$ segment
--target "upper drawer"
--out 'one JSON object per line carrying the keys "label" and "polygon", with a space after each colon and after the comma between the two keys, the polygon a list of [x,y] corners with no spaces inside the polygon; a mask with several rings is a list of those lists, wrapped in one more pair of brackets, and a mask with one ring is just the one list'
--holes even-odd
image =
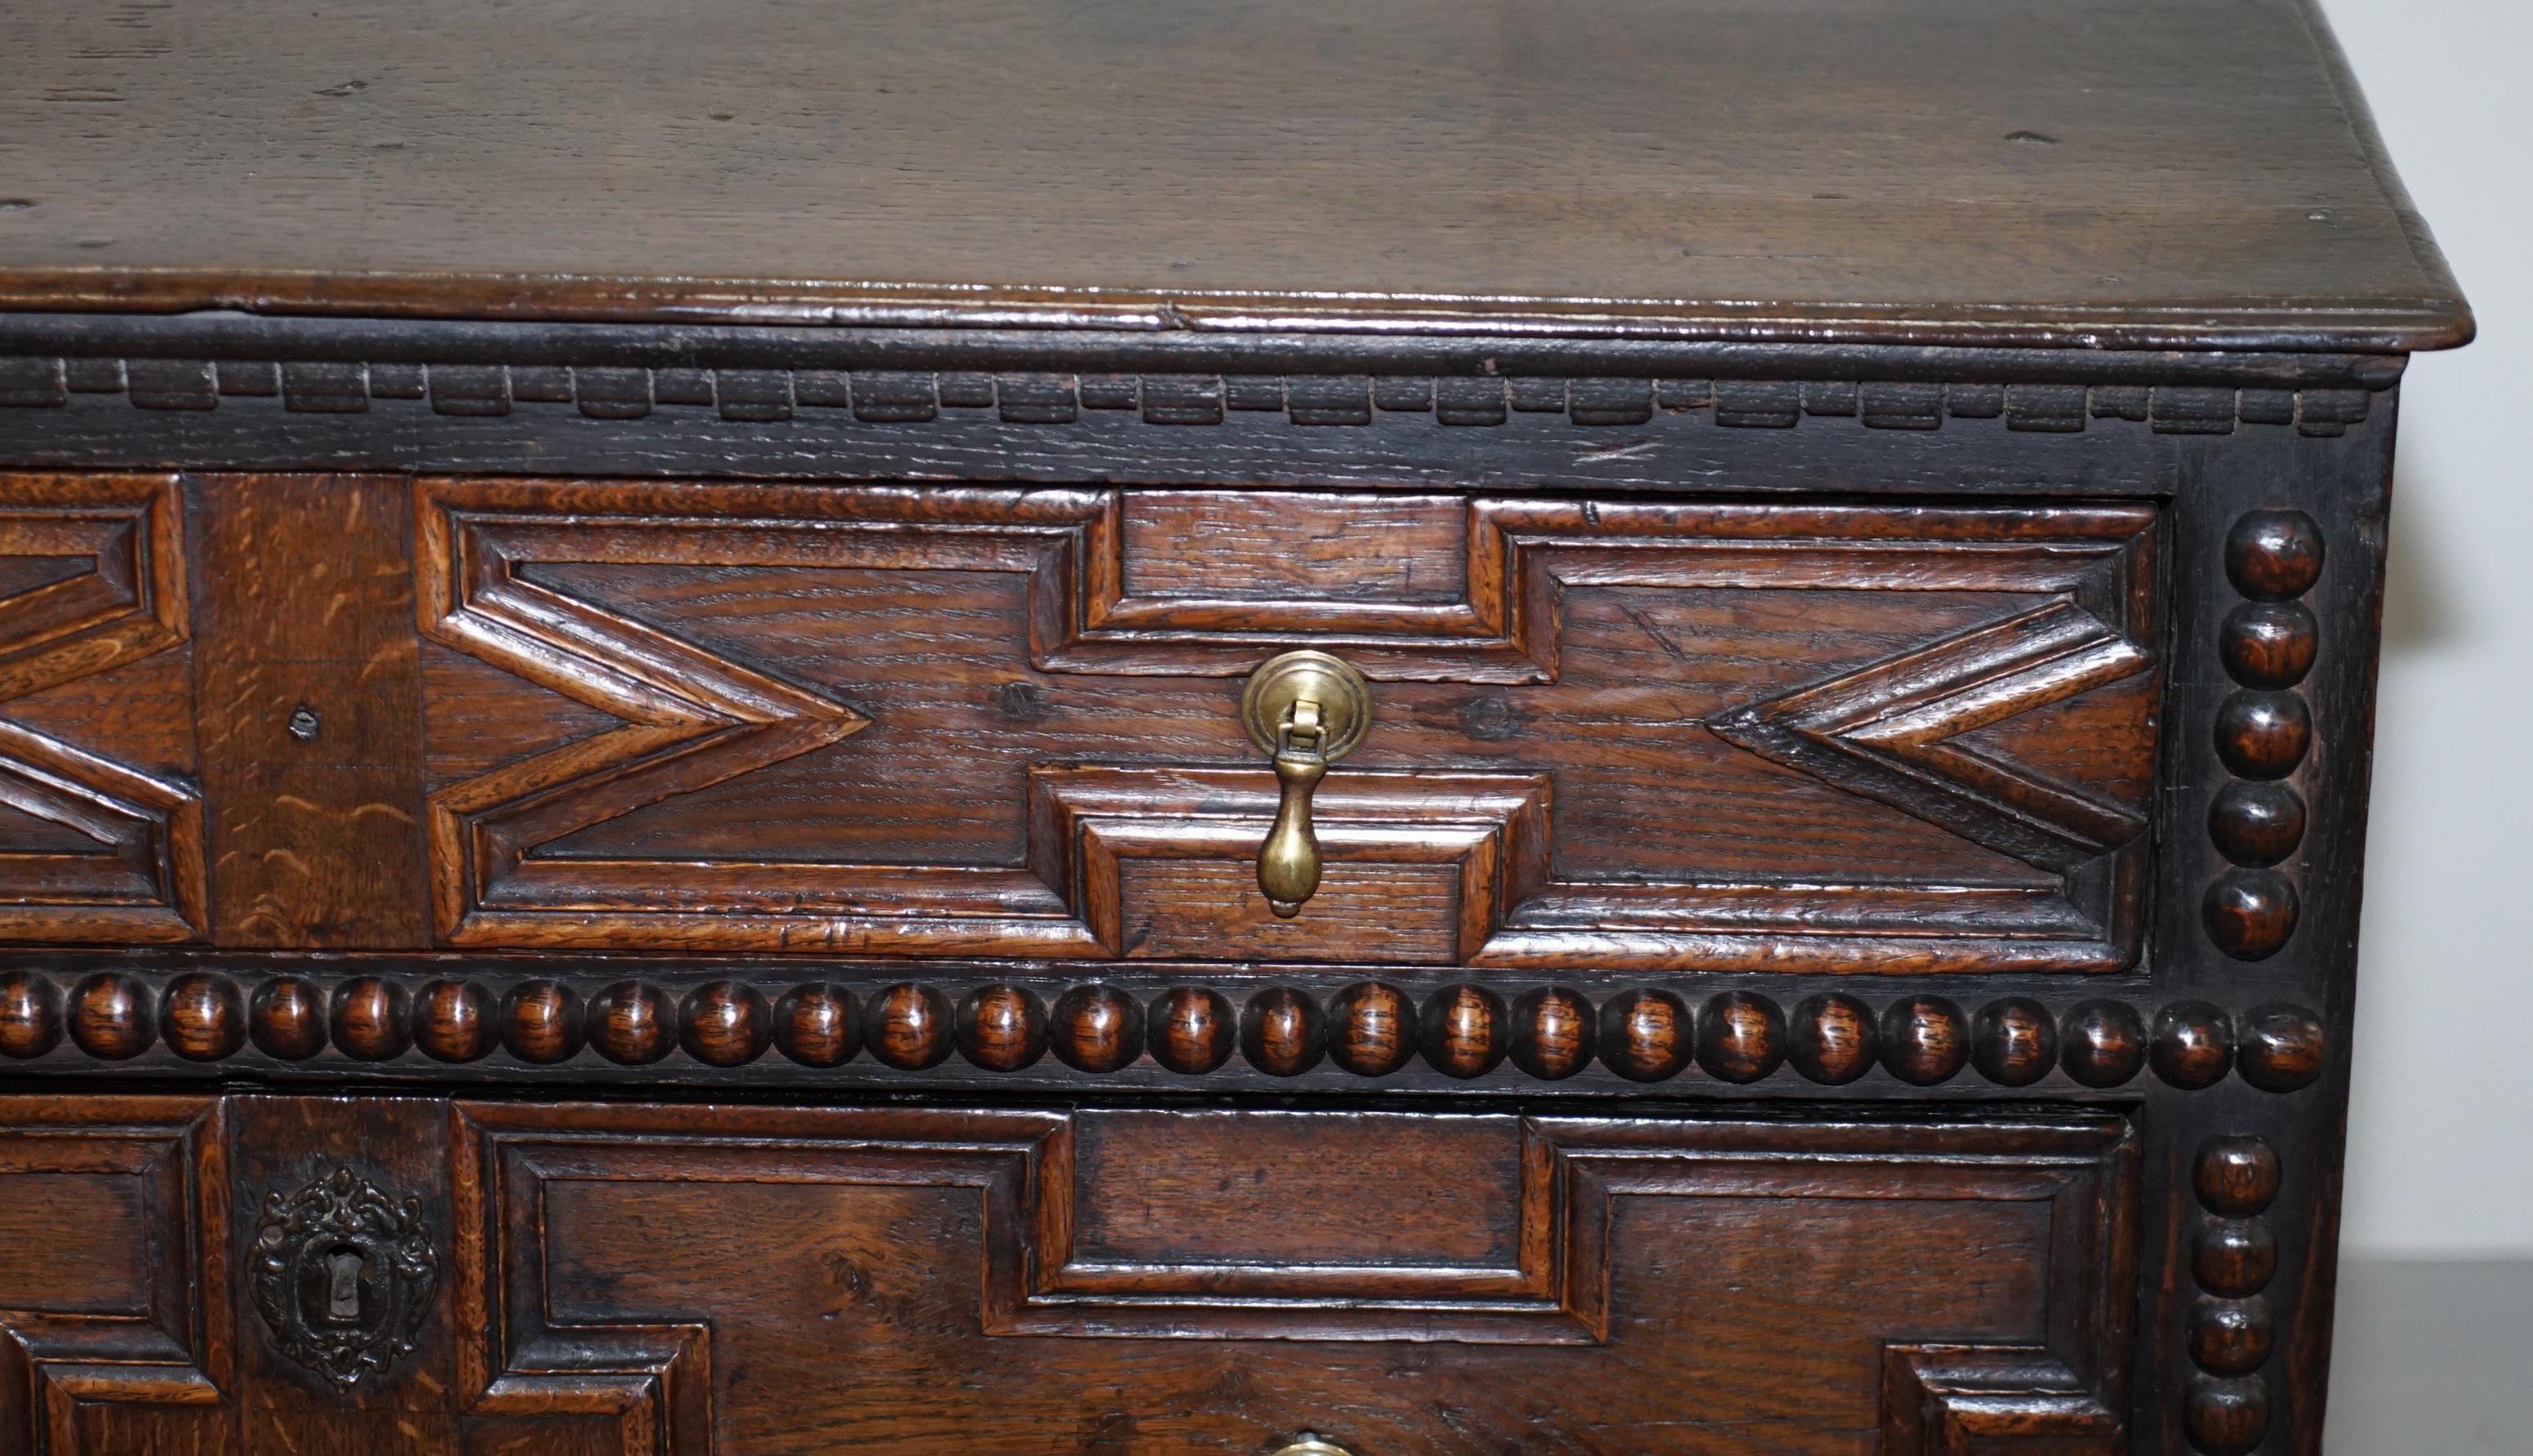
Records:
{"label": "upper drawer", "polygon": [[[0,480],[0,935],[23,940],[207,939],[221,944],[826,951],[924,956],[1793,970],[2106,970],[2136,956],[2160,678],[2153,505],[1876,505],[1295,492],[712,485],[523,480],[18,476]],[[1279,780],[1241,723],[1242,682],[1263,660],[1301,646],[1336,653],[1369,679],[1370,728],[1313,794],[1324,878],[1297,916],[1271,914],[1256,879]]]}
{"label": "upper drawer", "polygon": [[[480,946],[826,949],[922,955],[1787,969],[2115,968],[2133,957],[2158,690],[2151,506],[1885,506],[1151,490],[855,489],[428,480],[415,488],[435,926],[447,942]],[[1272,915],[1255,878],[1278,780],[1240,723],[1241,680],[1267,655],[1300,645],[1334,651],[1370,678],[1371,727],[1314,795],[1325,879],[1298,916]]]}

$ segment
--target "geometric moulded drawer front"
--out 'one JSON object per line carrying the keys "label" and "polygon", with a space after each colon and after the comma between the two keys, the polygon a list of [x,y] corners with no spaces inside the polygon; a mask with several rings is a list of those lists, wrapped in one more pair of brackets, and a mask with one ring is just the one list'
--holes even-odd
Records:
{"label": "geometric moulded drawer front", "polygon": [[2114,1456],[2128,1448],[2129,1310],[2135,1301],[2137,1140],[2126,1121],[2107,1114],[2036,1114],[1962,1122],[1479,1116],[1433,1113],[466,1104],[454,1120],[456,1400],[472,1417],[537,1419],[576,1450],[829,1452],[1274,1451],[1304,1428],[1366,1456],[1539,1451],[1924,1456],[1963,1452]]}
{"label": "geometric moulded drawer front", "polygon": [[160,943],[193,939],[206,930],[203,807],[192,778],[194,702],[183,525],[175,477],[164,475],[59,475],[0,474],[0,942]]}
{"label": "geometric moulded drawer front", "polygon": [[[443,943],[478,947],[826,951],[926,956],[1838,971],[2118,970],[2136,958],[2159,692],[2154,506],[2135,503],[1907,506],[1354,494],[426,480],[416,484],[416,585],[424,634],[433,920]],[[1372,681],[1373,728],[1317,792],[1325,881],[1297,917],[1271,916],[1254,881],[1277,781],[1237,721],[1242,679],[1266,657],[1300,646],[1339,653]]]}
{"label": "geometric moulded drawer front", "polygon": [[136,1451],[224,1452],[237,1417],[227,1404],[237,1385],[229,1289],[220,1252],[228,1233],[228,1162],[215,1102],[197,1097],[16,1095],[0,1100],[0,1450],[61,1456],[125,1456]]}

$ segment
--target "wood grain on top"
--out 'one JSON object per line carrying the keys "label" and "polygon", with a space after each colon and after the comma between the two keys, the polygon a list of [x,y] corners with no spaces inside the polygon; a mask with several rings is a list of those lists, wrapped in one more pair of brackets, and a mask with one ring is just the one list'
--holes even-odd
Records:
{"label": "wood grain on top", "polygon": [[0,308],[170,311],[214,308],[433,317],[1087,323],[1152,327],[1506,329],[1886,341],[2408,349],[2467,339],[2470,316],[2381,156],[2332,44],[2301,0],[1372,0],[1277,7],[1230,0],[938,1],[438,0],[237,0],[174,6],[14,6],[0,77]]}

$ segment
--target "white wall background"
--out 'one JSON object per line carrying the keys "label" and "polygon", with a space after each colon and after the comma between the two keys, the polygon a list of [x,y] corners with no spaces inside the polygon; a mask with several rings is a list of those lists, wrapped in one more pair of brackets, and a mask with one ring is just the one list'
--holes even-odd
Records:
{"label": "white wall background", "polygon": [[2533,7],[2522,0],[2323,0],[2401,173],[2478,315],[2480,340],[2461,352],[2418,356],[2404,380],[2361,953],[2359,1011],[2343,1251],[2348,1257],[2533,1256]]}

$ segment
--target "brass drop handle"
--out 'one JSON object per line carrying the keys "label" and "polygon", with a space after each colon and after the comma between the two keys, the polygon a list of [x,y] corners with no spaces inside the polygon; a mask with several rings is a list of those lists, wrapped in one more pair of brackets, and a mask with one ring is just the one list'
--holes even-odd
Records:
{"label": "brass drop handle", "polygon": [[1345,1449],[1322,1438],[1313,1432],[1305,1431],[1299,1433],[1295,1441],[1275,1452],[1272,1456],[1352,1456]]}
{"label": "brass drop handle", "polygon": [[1274,915],[1290,919],[1317,891],[1322,877],[1322,853],[1312,821],[1313,793],[1329,767],[1361,741],[1371,720],[1370,686],[1359,671],[1335,656],[1311,649],[1281,654],[1260,667],[1251,676],[1241,699],[1242,722],[1253,741],[1270,756],[1280,787],[1275,821],[1261,848],[1257,880]]}

